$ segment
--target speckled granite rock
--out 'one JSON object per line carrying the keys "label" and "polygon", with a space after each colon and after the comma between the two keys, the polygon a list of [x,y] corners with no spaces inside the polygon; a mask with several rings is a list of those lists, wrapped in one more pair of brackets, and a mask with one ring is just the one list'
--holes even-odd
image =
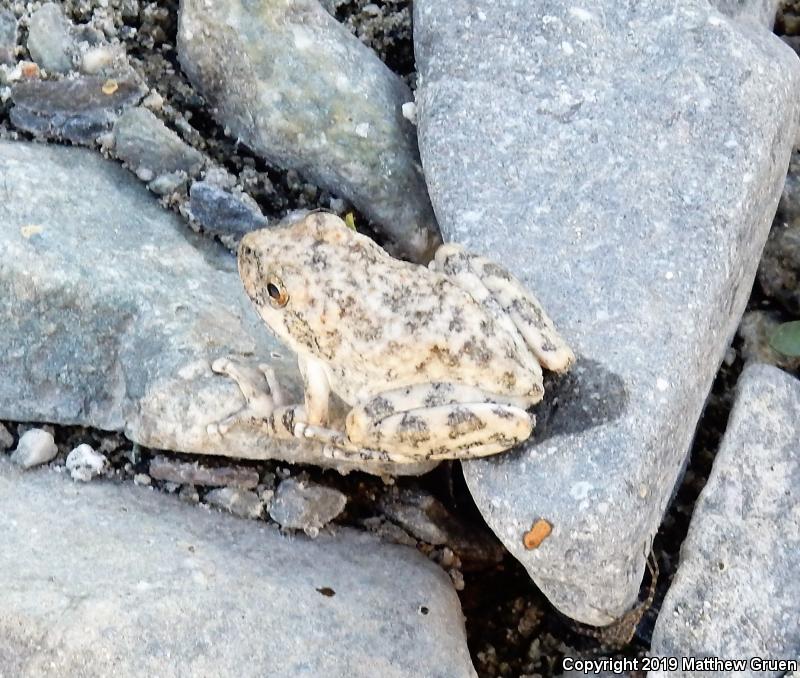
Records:
{"label": "speckled granite rock", "polygon": [[[0,174],[5,195],[0,221],[0,347],[0,419],[86,425],[121,431],[142,445],[171,450],[252,458],[273,458],[330,465],[339,463],[324,459],[320,448],[307,442],[276,441],[242,425],[223,437],[207,434],[206,426],[236,411],[244,404],[235,383],[210,371],[210,360],[229,354],[247,363],[270,362],[293,397],[301,398],[294,355],[273,340],[246,298],[232,256],[223,248],[195,234],[175,215],[165,211],[135,178],[120,166],[86,150],[26,143],[0,142]],[[429,464],[399,471],[413,473],[433,466]]]}
{"label": "speckled granite rock", "polygon": [[0,610],[0,666],[3,674],[20,678],[78,676],[244,677],[248,676],[473,677],[458,599],[446,575],[413,549],[380,543],[375,537],[344,529],[332,536],[284,538],[276,528],[188,506],[147,489],[97,482],[77,485],[52,471],[21,474],[0,458],[0,588],[4,602]]}
{"label": "speckled granite rock", "polygon": [[[766,30],[731,21],[700,0],[630,5],[606,0],[582,5],[504,0],[479,7],[467,0],[414,2],[415,49],[421,81],[417,94],[420,147],[431,197],[446,239],[460,242],[503,263],[535,292],[579,357],[574,370],[561,384],[549,384],[533,438],[522,450],[464,464],[468,485],[489,524],[559,610],[586,623],[605,625],[634,604],[650,546],[682,466],[707,393],[744,308],[779,195],[797,129],[800,64],[790,49]],[[553,524],[553,532],[536,550],[525,550],[523,536],[540,517]]]}
{"label": "speckled granite rock", "polygon": [[[710,476],[696,504],[686,540],[682,546],[679,568],[663,603],[654,629],[651,652],[655,655],[734,658],[751,657],[795,659],[800,655],[800,510],[800,426],[797,415],[800,410],[800,381],[779,369],[766,365],[747,366],[740,378],[736,402]],[[696,677],[698,671],[651,672],[649,676]],[[735,675],[747,676],[784,675],[779,671],[760,672],[749,670]],[[731,672],[708,672],[701,675],[727,677]]]}
{"label": "speckled granite rock", "polygon": [[10,112],[10,120],[17,128],[41,137],[69,141],[77,144],[92,145],[100,134],[110,129],[119,115],[125,108],[135,105],[146,93],[146,87],[134,79],[116,81],[116,87],[108,88],[107,79],[87,76],[79,78],[54,81],[31,80],[17,83],[12,89],[11,95],[14,105]]}
{"label": "speckled granite rock", "polygon": [[181,0],[178,42],[180,62],[192,82],[214,107],[218,121],[237,138],[275,164],[295,170],[334,193],[347,198],[388,236],[394,250],[418,260],[427,260],[439,237],[420,166],[413,127],[402,115],[401,106],[414,98],[407,86],[382,63],[374,53],[333,19],[316,0],[269,0],[265,2]]}

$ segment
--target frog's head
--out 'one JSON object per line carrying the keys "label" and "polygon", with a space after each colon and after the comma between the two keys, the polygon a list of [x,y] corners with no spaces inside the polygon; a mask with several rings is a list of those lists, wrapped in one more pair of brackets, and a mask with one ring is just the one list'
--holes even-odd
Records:
{"label": "frog's head", "polygon": [[242,238],[238,251],[238,268],[246,291],[264,321],[279,338],[296,351],[308,350],[315,354],[325,353],[317,338],[325,335],[326,325],[323,296],[342,269],[343,253],[349,246],[349,242],[355,234],[336,215],[324,213],[310,213],[300,219],[281,226],[253,231]]}

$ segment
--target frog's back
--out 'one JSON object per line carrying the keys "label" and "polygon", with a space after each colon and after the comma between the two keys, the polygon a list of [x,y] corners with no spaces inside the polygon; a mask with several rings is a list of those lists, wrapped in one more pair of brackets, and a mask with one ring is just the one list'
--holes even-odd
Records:
{"label": "frog's back", "polygon": [[308,318],[316,336],[315,353],[327,363],[334,391],[350,403],[388,388],[435,381],[442,381],[473,385],[494,393],[525,396],[540,390],[538,365],[532,365],[528,352],[520,349],[515,338],[497,324],[489,313],[467,292],[441,273],[392,258],[370,240],[351,231],[308,234],[303,267],[310,275],[307,285],[320,293]]}

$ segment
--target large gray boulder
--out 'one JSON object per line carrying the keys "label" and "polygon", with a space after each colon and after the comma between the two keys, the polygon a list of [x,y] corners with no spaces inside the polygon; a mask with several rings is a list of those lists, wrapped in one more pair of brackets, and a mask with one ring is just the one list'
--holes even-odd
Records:
{"label": "large gray boulder", "polygon": [[[222,247],[191,232],[179,217],[164,210],[133,176],[118,165],[83,149],[0,141],[0,176],[4,199],[0,211],[0,399],[0,419],[86,425],[108,430],[120,430],[141,445],[170,450],[256,459],[276,458],[288,461],[353,468],[324,458],[319,445],[297,441],[278,441],[242,425],[223,437],[208,434],[207,426],[240,409],[244,403],[235,383],[210,371],[210,361],[228,354],[247,364],[270,363],[292,396],[299,400],[302,395],[294,354],[276,342],[257,316],[243,290],[233,257]],[[436,465],[431,463],[396,468],[397,473],[417,473]],[[392,464],[360,464],[369,472],[396,470]]]}
{"label": "large gray boulder", "polygon": [[0,457],[0,674],[20,678],[155,675],[169,677],[309,676],[464,677],[475,675],[468,653],[459,601],[446,574],[412,548],[384,544],[369,535],[346,529],[311,540],[302,536],[287,539],[276,528],[187,505],[143,488],[99,482],[79,485],[51,471],[22,474]]}
{"label": "large gray boulder", "polygon": [[[736,401],[710,476],[696,504],[686,540],[682,546],[679,568],[660,610],[653,635],[651,653],[662,656],[798,659],[800,652],[800,505],[796,496],[800,485],[800,381],[773,366],[752,364],[740,376]],[[749,663],[741,676],[783,676],[786,669],[761,671]],[[653,673],[649,676],[687,677],[701,675],[695,669]],[[729,676],[733,671],[702,672],[704,676]]]}
{"label": "large gray boulder", "polygon": [[[682,467],[704,400],[745,305],[780,192],[797,129],[800,76],[798,58],[772,34],[749,21],[738,24],[700,0],[631,4],[605,0],[584,4],[503,0],[478,6],[468,0],[416,0],[415,43],[420,82],[417,94],[420,149],[433,204],[444,236],[502,262],[535,292],[579,357],[571,375],[548,390],[532,440],[518,451],[464,464],[467,482],[486,520],[554,604],[567,615],[595,625],[607,624],[634,604],[651,543]],[[539,518],[551,522],[554,531],[538,548],[526,550],[522,537]]]}

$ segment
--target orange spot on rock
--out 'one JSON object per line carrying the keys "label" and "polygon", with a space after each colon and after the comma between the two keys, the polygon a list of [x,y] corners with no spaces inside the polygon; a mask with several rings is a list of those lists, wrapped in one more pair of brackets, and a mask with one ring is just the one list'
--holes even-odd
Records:
{"label": "orange spot on rock", "polygon": [[104,82],[101,88],[102,92],[107,95],[111,95],[115,93],[119,87],[118,82],[114,79],[109,79]]}
{"label": "orange spot on rock", "polygon": [[538,548],[547,537],[551,534],[553,527],[551,523],[544,519],[540,518],[534,522],[530,530],[523,535],[523,543],[526,549],[531,550]]}

